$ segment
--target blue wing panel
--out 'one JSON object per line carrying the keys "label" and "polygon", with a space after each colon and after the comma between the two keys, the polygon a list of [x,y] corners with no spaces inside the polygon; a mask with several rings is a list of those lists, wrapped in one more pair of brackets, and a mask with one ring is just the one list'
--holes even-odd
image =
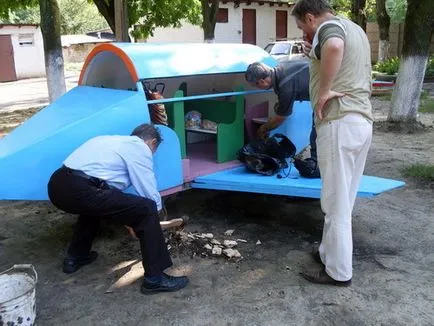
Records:
{"label": "blue wing panel", "polygon": [[[292,168],[289,177],[280,179],[276,176],[265,176],[250,172],[244,167],[239,167],[233,169],[219,172],[205,176],[196,178],[192,184],[192,188],[238,191],[303,197],[320,198],[321,186],[321,179],[309,179],[301,177],[296,169]],[[363,176],[361,184],[358,192],[358,196],[363,197],[371,197],[379,194],[385,191],[404,186],[404,182],[369,176]]]}
{"label": "blue wing panel", "polygon": [[[98,135],[111,134],[128,135],[137,125],[150,121],[147,107],[141,93],[118,90],[87,87],[76,87],[53,104],[45,108],[0,141],[0,178],[2,182],[0,186],[0,199],[39,200],[48,199],[46,185],[53,171],[61,166],[64,159],[77,147],[89,139]],[[172,174],[167,174],[160,178],[161,186],[170,188],[182,183],[182,173],[178,167]],[[176,165],[176,152],[169,155],[172,164]],[[175,135],[165,131],[164,134],[168,133],[168,139],[173,143]],[[179,166],[181,161],[179,153]]]}

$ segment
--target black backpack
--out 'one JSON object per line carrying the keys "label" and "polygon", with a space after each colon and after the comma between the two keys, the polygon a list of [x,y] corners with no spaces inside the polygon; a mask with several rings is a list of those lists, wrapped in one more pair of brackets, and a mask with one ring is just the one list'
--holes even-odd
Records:
{"label": "black backpack", "polygon": [[293,159],[296,151],[295,145],[283,134],[274,134],[274,135],[262,141],[255,141],[246,145],[238,151],[237,155],[239,160],[250,170],[257,173],[270,176],[275,174],[282,170],[287,168],[288,166],[286,159],[290,158]]}
{"label": "black backpack", "polygon": [[320,178],[320,172],[317,161],[311,158],[304,159],[304,160],[297,158],[295,158],[294,163],[294,165],[299,172],[300,175],[306,178]]}

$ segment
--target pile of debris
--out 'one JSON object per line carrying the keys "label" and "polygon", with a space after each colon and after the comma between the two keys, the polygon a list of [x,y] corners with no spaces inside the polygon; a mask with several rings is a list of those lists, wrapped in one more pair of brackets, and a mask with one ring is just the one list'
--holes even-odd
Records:
{"label": "pile of debris", "polygon": [[[237,248],[239,243],[247,243],[247,240],[243,239],[228,239],[233,236],[234,230],[228,230],[224,232],[224,236],[226,239],[217,240],[212,233],[197,233],[187,232],[183,230],[179,230],[170,234],[168,243],[168,249],[171,250],[175,247],[181,251],[184,251],[181,249],[187,249],[192,256],[199,254],[204,257],[213,256],[224,256],[229,259],[233,258],[239,260],[243,258],[241,254]],[[255,244],[259,245],[260,241]]]}

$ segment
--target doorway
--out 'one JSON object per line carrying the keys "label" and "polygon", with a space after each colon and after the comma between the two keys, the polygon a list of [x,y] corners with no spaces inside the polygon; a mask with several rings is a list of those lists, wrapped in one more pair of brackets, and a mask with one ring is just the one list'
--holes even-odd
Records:
{"label": "doorway", "polygon": [[246,43],[256,45],[256,10],[254,9],[243,9],[242,26],[242,43]]}
{"label": "doorway", "polygon": [[287,11],[276,10],[276,39],[285,39],[287,38],[288,24],[288,15]]}
{"label": "doorway", "polygon": [[10,35],[0,35],[0,62],[2,63],[0,66],[0,82],[13,81],[17,80],[16,72],[15,69],[14,54],[11,37]]}

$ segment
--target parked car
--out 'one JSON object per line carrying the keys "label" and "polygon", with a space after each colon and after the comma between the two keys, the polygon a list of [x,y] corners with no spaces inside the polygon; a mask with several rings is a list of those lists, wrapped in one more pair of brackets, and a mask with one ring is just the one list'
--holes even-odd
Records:
{"label": "parked car", "polygon": [[278,41],[270,42],[264,49],[274,58],[279,61],[290,60],[298,60],[303,58],[302,44],[302,40],[287,40],[285,41]]}

